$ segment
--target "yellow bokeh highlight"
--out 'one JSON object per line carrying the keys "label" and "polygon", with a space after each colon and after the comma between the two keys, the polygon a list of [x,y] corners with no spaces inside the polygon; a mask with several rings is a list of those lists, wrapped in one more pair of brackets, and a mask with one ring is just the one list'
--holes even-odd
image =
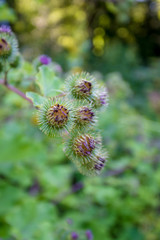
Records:
{"label": "yellow bokeh highlight", "polygon": [[84,11],[78,10],[75,14],[75,18],[79,21],[85,21],[86,17],[86,15]]}
{"label": "yellow bokeh highlight", "polygon": [[111,12],[115,14],[118,12],[118,7],[117,9],[116,5],[111,2],[106,2],[106,8]]}
{"label": "yellow bokeh highlight", "polygon": [[97,48],[103,48],[105,43],[103,37],[100,35],[98,35],[94,37],[93,40],[93,45]]}
{"label": "yellow bokeh highlight", "polygon": [[160,21],[160,0],[157,0],[156,2],[157,16]]}
{"label": "yellow bokeh highlight", "polygon": [[102,49],[94,48],[93,51],[94,55],[98,56],[99,57],[103,55],[104,54],[104,50]]}
{"label": "yellow bokeh highlight", "polygon": [[51,12],[48,18],[48,22],[51,23],[56,23],[60,21],[63,17],[63,11],[60,9],[56,9],[58,10],[53,10],[55,11]]}
{"label": "yellow bokeh highlight", "polygon": [[101,15],[99,18],[99,24],[104,27],[109,27],[110,25],[110,20],[108,16],[106,15]]}
{"label": "yellow bokeh highlight", "polygon": [[24,0],[20,0],[22,1],[18,1],[16,2],[18,9],[22,12],[32,12],[36,10],[37,8],[37,2],[34,0],[26,0],[28,1]]}
{"label": "yellow bokeh highlight", "polygon": [[99,28],[95,28],[94,31],[95,36],[96,35],[99,35],[104,36],[105,34],[105,32],[103,28],[97,27]]}
{"label": "yellow bokeh highlight", "polygon": [[60,36],[58,39],[58,44],[63,47],[69,50],[74,51],[76,48],[74,38],[70,36]]}
{"label": "yellow bokeh highlight", "polygon": [[123,38],[127,38],[129,35],[129,33],[127,29],[125,28],[119,28],[117,31],[118,36],[122,37]]}
{"label": "yellow bokeh highlight", "polygon": [[141,3],[142,4],[138,4],[133,8],[132,12],[132,16],[135,22],[140,23],[144,22],[145,19],[147,15],[147,9],[146,5]]}

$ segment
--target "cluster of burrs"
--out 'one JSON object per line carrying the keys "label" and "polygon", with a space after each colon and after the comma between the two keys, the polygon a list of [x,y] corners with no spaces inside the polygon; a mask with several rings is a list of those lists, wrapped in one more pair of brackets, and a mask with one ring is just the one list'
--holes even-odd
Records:
{"label": "cluster of burrs", "polygon": [[99,174],[104,167],[107,159],[107,154],[102,147],[102,143],[100,135],[96,127],[96,122],[97,124],[99,110],[105,109],[108,104],[108,96],[107,91],[104,86],[100,87],[94,78],[94,77],[87,73],[83,72],[82,73],[74,74],[68,77],[65,82],[65,86],[66,90],[64,96],[59,96],[52,98],[47,98],[41,106],[37,111],[37,116],[38,124],[43,132],[47,135],[51,137],[59,136],[59,135],[63,136],[64,142],[64,151],[68,157],[70,159],[74,162],[80,172],[85,175],[90,176],[94,176]]}
{"label": "cluster of burrs", "polygon": [[[99,174],[104,167],[107,158],[107,154],[103,149],[100,135],[96,127],[96,122],[97,124],[99,110],[104,109],[104,107],[108,105],[108,96],[106,88],[99,86],[94,77],[87,73],[83,72],[82,73],[74,74],[68,77],[65,82],[66,92],[56,97],[42,97],[44,100],[37,109],[37,119],[40,129],[47,135],[51,137],[59,136],[63,136],[65,146],[64,150],[69,159],[70,159],[74,162],[81,173],[85,175],[92,176]],[[17,61],[16,59],[21,57],[19,56],[17,40],[14,34],[8,26],[0,26],[0,64],[4,67],[4,71],[7,72],[9,68]],[[39,59],[42,64],[50,64],[51,59],[43,55]]]}

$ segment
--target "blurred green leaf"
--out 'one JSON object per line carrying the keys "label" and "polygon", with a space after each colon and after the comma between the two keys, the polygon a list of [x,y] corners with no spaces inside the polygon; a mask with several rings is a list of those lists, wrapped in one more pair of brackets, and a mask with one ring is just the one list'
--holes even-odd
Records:
{"label": "blurred green leaf", "polygon": [[40,107],[41,105],[41,103],[42,105],[45,100],[45,97],[43,97],[38,94],[34,92],[26,92],[26,96],[33,101],[33,105],[36,107]]}
{"label": "blurred green leaf", "polygon": [[14,11],[12,10],[14,9],[8,8],[7,4],[3,4],[1,5],[0,6],[0,21],[8,21],[12,22],[16,21],[16,16]]}
{"label": "blurred green leaf", "polygon": [[36,82],[39,87],[42,94],[47,97],[55,96],[59,93],[62,92],[63,83],[61,79],[55,75],[55,73],[50,67],[46,66],[41,66],[39,69],[39,71],[36,77]]}

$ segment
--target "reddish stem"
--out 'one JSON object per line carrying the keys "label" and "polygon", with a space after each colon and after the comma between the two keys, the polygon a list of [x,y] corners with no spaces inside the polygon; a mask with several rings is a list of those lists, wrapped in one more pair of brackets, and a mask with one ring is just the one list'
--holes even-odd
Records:
{"label": "reddish stem", "polygon": [[22,92],[18,89],[11,85],[7,83],[5,83],[7,82],[1,79],[0,80],[0,84],[3,85],[10,90],[14,92],[26,100],[32,104],[33,104],[32,100],[26,97],[25,93]]}

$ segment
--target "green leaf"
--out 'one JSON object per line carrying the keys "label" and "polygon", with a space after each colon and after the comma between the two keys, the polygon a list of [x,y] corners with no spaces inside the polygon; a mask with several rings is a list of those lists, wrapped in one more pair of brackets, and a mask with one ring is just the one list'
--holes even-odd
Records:
{"label": "green leaf", "polygon": [[0,21],[8,21],[12,22],[12,23],[16,21],[16,16],[14,11],[12,10],[14,9],[9,8],[7,4],[4,4],[0,6],[0,13],[1,11],[0,17]]}
{"label": "green leaf", "polygon": [[42,94],[43,95],[48,97],[55,96],[60,92],[62,92],[63,84],[62,80],[55,75],[55,73],[50,67],[46,66],[41,66],[37,75],[36,76],[36,82],[40,89]]}
{"label": "green leaf", "polygon": [[42,105],[45,100],[45,97],[41,96],[38,94],[34,92],[26,92],[26,96],[33,101],[33,105],[36,107],[40,107],[41,103]]}

